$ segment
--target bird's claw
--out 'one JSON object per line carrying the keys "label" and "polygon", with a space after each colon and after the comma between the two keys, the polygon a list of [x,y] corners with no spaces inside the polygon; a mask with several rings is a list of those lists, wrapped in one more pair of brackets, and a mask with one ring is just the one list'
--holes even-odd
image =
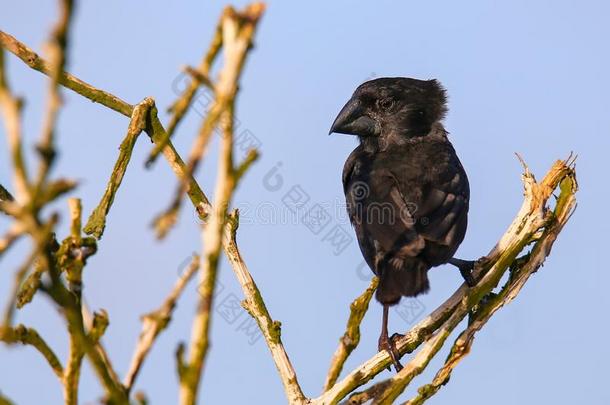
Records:
{"label": "bird's claw", "polygon": [[467,269],[460,268],[460,272],[465,281],[465,282],[468,286],[469,287],[473,287],[476,285],[476,281],[472,275],[472,269],[465,268]]}
{"label": "bird's claw", "polygon": [[458,268],[468,287],[473,287],[477,284],[472,274],[476,263],[475,261],[452,258],[449,263],[457,267]]}
{"label": "bird's claw", "polygon": [[[384,350],[388,353],[397,372],[399,372],[403,367],[399,360],[401,356],[396,347],[395,340],[403,336],[399,334],[395,333],[391,338],[382,335],[379,339],[378,346],[378,350],[380,351]],[[387,369],[390,370],[390,367]]]}

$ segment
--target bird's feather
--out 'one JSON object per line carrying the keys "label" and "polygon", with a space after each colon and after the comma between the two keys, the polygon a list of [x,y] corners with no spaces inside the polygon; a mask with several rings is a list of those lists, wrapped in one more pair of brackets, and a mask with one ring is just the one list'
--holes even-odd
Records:
{"label": "bird's feather", "polygon": [[427,271],[430,267],[445,263],[452,257],[464,237],[467,221],[469,190],[467,178],[453,148],[443,133],[426,138],[420,138],[373,153],[368,152],[362,147],[358,147],[349,157],[344,167],[343,180],[349,217],[355,229],[362,252],[368,264],[382,280],[378,293],[380,301],[398,301],[402,295],[416,295],[428,289]]}

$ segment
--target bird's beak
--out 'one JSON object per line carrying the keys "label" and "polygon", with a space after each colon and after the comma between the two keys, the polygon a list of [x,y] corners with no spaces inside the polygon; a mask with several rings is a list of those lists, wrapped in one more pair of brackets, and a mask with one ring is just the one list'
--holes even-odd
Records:
{"label": "bird's beak", "polygon": [[339,133],[363,136],[374,136],[379,135],[380,131],[378,124],[372,119],[365,114],[360,101],[352,97],[342,109],[334,121],[328,134]]}

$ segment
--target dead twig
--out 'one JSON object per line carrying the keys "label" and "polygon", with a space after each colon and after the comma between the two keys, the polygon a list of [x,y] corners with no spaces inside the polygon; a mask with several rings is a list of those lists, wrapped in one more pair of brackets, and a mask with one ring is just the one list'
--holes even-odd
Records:
{"label": "dead twig", "polygon": [[[224,64],[218,80],[213,86],[215,97],[202,121],[199,132],[191,148],[186,166],[188,174],[185,178],[179,180],[176,192],[168,208],[156,217],[153,223],[159,238],[164,237],[174,223],[180,208],[183,194],[188,190],[188,178],[194,174],[204,155],[215,128],[219,125],[225,111],[231,107],[237,94],[239,80],[259,21],[266,7],[261,3],[254,3],[239,12],[231,7],[226,7],[221,18],[219,35],[221,40],[224,57]],[[158,145],[163,145],[164,140],[162,139]],[[215,50],[215,45],[211,48]],[[223,116],[227,119],[228,115]]]}
{"label": "dead twig", "polygon": [[100,239],[105,229],[106,219],[115,197],[117,191],[120,186],[130,161],[132,152],[139,135],[146,127],[146,121],[150,110],[154,105],[152,98],[146,98],[134,108],[128,128],[127,133],[119,148],[120,152],[110,177],[104,194],[98,205],[92,212],[84,229],[85,233],[92,234],[98,239]]}
{"label": "dead twig", "polygon": [[123,383],[127,390],[130,391],[141,368],[146,357],[150,351],[157,337],[168,325],[177,301],[187,284],[199,268],[200,257],[194,254],[191,263],[185,272],[181,274],[169,295],[158,309],[143,316],[142,315],[143,326],[132,359],[129,369],[124,379]]}
{"label": "dead twig", "polygon": [[48,345],[35,329],[26,327],[23,325],[19,325],[13,328],[4,326],[0,327],[0,341],[10,344],[20,343],[24,345],[29,345],[35,348],[45,359],[53,371],[62,382],[63,378],[63,368],[60,361],[52,349]]}
{"label": "dead twig", "polygon": [[368,310],[369,304],[376,289],[379,281],[377,277],[373,277],[370,284],[364,292],[351,303],[350,308],[350,314],[347,322],[346,331],[339,341],[339,345],[333,355],[330,366],[324,386],[325,391],[331,388],[335,383],[340,374],[345,362],[353,350],[358,346],[360,339],[360,325],[365,315]]}

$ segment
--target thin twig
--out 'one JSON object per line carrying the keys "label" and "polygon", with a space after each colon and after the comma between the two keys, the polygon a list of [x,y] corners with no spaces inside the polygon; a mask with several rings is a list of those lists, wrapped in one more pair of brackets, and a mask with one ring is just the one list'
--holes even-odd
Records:
{"label": "thin twig", "polygon": [[171,319],[172,313],[176,305],[178,299],[187,284],[199,268],[200,259],[198,255],[193,255],[193,259],[185,272],[181,274],[170,293],[161,306],[156,310],[147,314],[142,317],[143,325],[132,359],[130,366],[123,383],[127,390],[131,390],[146,357],[150,351],[157,337],[168,325]]}
{"label": "thin twig", "polygon": [[219,53],[222,43],[222,18],[218,23],[212,40],[210,46],[201,61],[197,69],[188,70],[187,73],[189,73],[192,79],[175,102],[171,106],[168,110],[173,113],[167,128],[167,132],[166,139],[162,139],[155,147],[146,161],[146,165],[149,166],[154,162],[162,150],[167,145],[167,141],[174,135],[175,130],[190,107],[196,93],[199,88],[202,84],[213,90],[214,86],[208,77],[213,63]]}
{"label": "thin twig", "polygon": [[60,91],[58,84],[61,74],[64,70],[67,63],[66,50],[69,39],[69,34],[74,6],[73,0],[59,0],[60,8],[59,19],[56,23],[47,45],[50,73],[49,75],[50,79],[48,91],[47,104],[43,125],[42,135],[39,143],[37,146],[37,150],[40,156],[40,162],[36,180],[34,183],[32,199],[36,199],[47,178],[49,170],[54,162],[56,153],[54,147],[54,135],[59,112],[62,105],[62,101]]}
{"label": "thin twig", "polygon": [[[102,362],[105,366],[108,371],[110,376],[113,381],[121,381],[113,366],[108,354],[103,345],[101,339],[98,339],[95,348],[97,351]],[[84,302],[85,301],[81,301],[82,306],[81,311],[85,325],[90,325],[91,329],[95,321],[95,317],[97,314],[99,319],[99,314],[95,313],[92,314],[91,312]]]}
{"label": "thin twig", "polygon": [[[129,104],[117,97],[105,91],[98,89],[83,81],[64,71],[60,75],[58,79],[58,83],[80,94],[94,102],[99,103],[128,117],[132,115],[134,106]],[[0,30],[0,46],[4,48],[18,57],[27,65],[31,68],[48,76],[52,76],[52,70],[49,63],[42,58],[24,44],[12,36]]]}
{"label": "thin twig", "polygon": [[[13,95],[10,88],[6,74],[6,68],[4,60],[4,51],[0,49],[0,107],[4,116],[5,123],[10,154],[13,162],[14,174],[14,185],[17,197],[22,203],[26,203],[30,198],[28,177],[26,165],[23,157],[21,115],[22,101]],[[0,31],[0,40],[4,39],[2,31]]]}
{"label": "thin twig", "polygon": [[[48,241],[51,237],[52,231],[58,220],[58,215],[52,215],[48,222],[43,224],[39,224],[39,234],[43,236],[35,240],[35,244],[33,249],[19,269],[15,272],[13,287],[8,299],[4,313],[3,326],[9,327],[11,325],[16,305],[17,306],[22,306],[17,303],[20,294],[20,290],[29,270],[47,247]],[[22,226],[26,229],[28,228],[28,223],[21,222]],[[29,228],[28,231],[33,232]]]}
{"label": "thin twig", "polygon": [[[74,405],[78,404],[78,388],[80,377],[80,373],[84,352],[78,343],[79,343],[74,334],[69,334],[69,352],[64,377],[64,400],[66,404]],[[72,241],[76,249],[80,249],[81,235],[81,227],[82,205],[80,199],[69,199],[69,208],[71,220],[70,230]],[[82,279],[81,281],[82,266],[79,266],[78,272],[70,271],[70,285],[79,287],[70,289],[75,292],[80,304]]]}
{"label": "thin twig", "polygon": [[109,369],[109,365],[102,357],[96,347],[104,328],[102,327],[95,328],[96,324],[95,317],[91,331],[91,335],[87,333],[83,319],[81,307],[76,297],[58,281],[59,279],[55,277],[51,277],[53,281],[50,286],[45,287],[45,290],[58,305],[60,307],[68,325],[68,331],[75,343],[87,356],[91,363],[93,369],[106,391],[110,401],[114,401],[121,404],[128,404],[127,393],[123,385],[116,379],[114,371]]}
{"label": "thin twig", "polygon": [[[92,101],[103,105],[128,117],[132,116],[134,106],[131,105],[110,93],[96,88],[65,71],[60,77],[59,83]],[[201,220],[204,220],[210,208],[209,200],[193,177],[189,175],[184,162],[169,140],[163,149],[163,153],[168,163],[178,179],[188,178],[187,194],[199,214]],[[30,67],[44,74],[49,75],[48,63],[20,41],[0,30],[0,45],[18,57]],[[146,131],[156,144],[167,138],[166,132],[157,115],[157,109],[154,105],[149,112]]]}
{"label": "thin twig", "polygon": [[245,298],[242,305],[256,321],[268,346],[282,382],[289,404],[301,404],[306,403],[307,399],[303,393],[298,381],[296,373],[281,340],[281,322],[273,320],[265,304],[264,300],[241,255],[236,240],[236,232],[239,225],[239,214],[236,209],[231,215],[231,219],[223,235],[224,240],[225,252],[244,294]]}
{"label": "thin twig", "polygon": [[0,391],[0,405],[14,405],[14,402],[12,401],[8,398]]}
{"label": "thin twig", "polygon": [[11,227],[1,239],[0,237],[0,257],[9,249],[12,244],[18,240],[24,233],[24,226],[20,223],[14,223]]}
{"label": "thin twig", "polygon": [[220,148],[214,203],[215,208],[212,212],[203,232],[203,259],[200,274],[199,300],[197,312],[193,321],[191,341],[189,348],[190,353],[188,364],[183,364],[182,372],[180,376],[180,404],[185,405],[192,405],[196,403],[199,385],[209,345],[209,332],[211,321],[211,311],[222,244],[222,234],[227,217],[227,210],[232,198],[236,184],[234,174],[232,154],[233,150],[233,104],[225,112],[226,116]]}
{"label": "thin twig", "polygon": [[[48,294],[59,307],[65,319],[70,338],[74,341],[74,345],[87,355],[96,374],[106,390],[109,400],[122,404],[128,403],[125,389],[118,380],[114,371],[101,355],[98,346],[99,340],[104,330],[104,322],[100,322],[100,316],[95,317],[91,330],[87,332],[83,318],[80,296],[80,290],[66,288],[60,276],[62,271],[58,266],[58,262],[63,262],[67,259],[61,257],[57,258],[52,247],[54,239],[49,237],[48,233],[44,231],[44,227],[37,223],[38,219],[34,215],[26,216],[24,220],[28,221],[29,231],[36,244],[43,247],[39,257],[39,265],[50,275],[50,283],[42,286],[42,290]],[[79,273],[68,274],[68,278],[78,282]],[[82,268],[84,256],[78,254],[76,260],[80,262],[76,264]],[[70,250],[65,250],[64,255],[71,255]]]}
{"label": "thin twig", "polygon": [[139,135],[146,127],[146,121],[150,110],[154,105],[152,98],[146,98],[134,108],[125,138],[119,147],[120,151],[103,196],[99,203],[90,215],[87,223],[84,229],[85,233],[92,234],[99,240],[104,232],[106,221],[106,217],[112,205],[117,191],[121,184],[131,157],[135,144]]}
{"label": "thin twig", "polygon": [[345,362],[353,350],[358,346],[360,339],[360,325],[368,309],[370,301],[378,285],[378,277],[373,277],[370,284],[364,292],[351,303],[350,308],[350,314],[347,322],[346,331],[339,341],[339,345],[333,355],[324,386],[324,391],[330,389],[335,383],[340,374]]}
{"label": "thin twig", "polygon": [[[195,172],[204,155],[215,128],[219,124],[224,111],[233,103],[237,93],[239,80],[245,64],[258,23],[266,7],[261,3],[253,3],[240,12],[236,11],[231,7],[226,7],[221,18],[221,35],[224,58],[224,65],[217,83],[214,85],[215,97],[200,127],[199,132],[193,143],[188,157],[187,170],[190,176]],[[158,237],[162,238],[168,233],[169,227],[174,224],[180,208],[183,195],[187,188],[189,175],[179,181],[176,193],[168,208],[154,219],[154,225]]]}
{"label": "thin twig", "polygon": [[[23,224],[16,222],[11,227],[1,239],[0,237],[0,259],[2,254],[7,251],[10,247],[18,238],[24,234],[25,230]],[[11,193],[7,190],[0,184],[0,212],[4,212],[1,208],[3,202],[13,202],[14,198]],[[0,49],[0,55],[2,52]]]}
{"label": "thin twig", "polygon": [[76,198],[70,198],[68,201],[69,210],[71,222],[70,223],[70,234],[74,241],[77,245],[81,243],[82,237],[81,239],[82,213],[82,203],[80,199]]}
{"label": "thin twig", "polygon": [[63,368],[60,361],[53,351],[35,329],[26,327],[20,324],[13,328],[9,327],[0,327],[0,340],[8,344],[20,343],[24,345],[30,345],[36,349],[45,359],[57,377],[61,380],[63,376]]}
{"label": "thin twig", "polygon": [[[95,317],[90,332],[86,331],[81,312],[80,288],[71,288],[76,284],[80,285],[80,275],[86,256],[80,245],[80,209],[73,205],[72,213],[79,218],[73,218],[72,235],[69,242],[74,244],[74,249],[66,249],[56,256],[55,238],[50,236],[58,217],[55,213],[47,223],[39,220],[39,212],[44,205],[73,188],[76,183],[64,180],[48,182],[47,177],[55,155],[53,141],[57,118],[61,103],[59,84],[90,93],[90,86],[64,73],[66,47],[73,6],[73,0],[61,0],[60,18],[55,27],[49,42],[50,62],[44,62],[34,53],[14,38],[0,31],[0,44],[21,58],[29,66],[50,76],[49,95],[40,143],[38,148],[41,158],[37,177],[31,191],[21,154],[20,101],[12,97],[6,81],[3,59],[0,59],[0,97],[7,124],[8,139],[16,175],[17,204],[12,213],[34,240],[35,246],[32,256],[41,272],[48,272],[51,282],[42,287],[57,304],[65,317],[71,345],[68,363],[62,375],[66,403],[76,404],[79,372],[83,353],[87,354],[95,371],[107,392],[109,401],[124,404],[128,402],[126,392],[102,358],[96,347],[107,323],[107,318],[99,315]],[[71,287],[69,291],[62,282],[60,262],[67,263],[65,270]],[[18,272],[18,276],[27,272],[28,264],[23,271]],[[11,323],[9,315],[5,324]],[[3,209],[7,209],[7,204],[3,202]],[[20,284],[19,277],[16,284]]]}
{"label": "thin twig", "polygon": [[260,155],[259,151],[256,149],[249,149],[242,161],[238,164],[235,170],[234,177],[235,175],[235,182],[239,182],[243,176],[248,170],[254,162],[255,162],[259,159]]}

